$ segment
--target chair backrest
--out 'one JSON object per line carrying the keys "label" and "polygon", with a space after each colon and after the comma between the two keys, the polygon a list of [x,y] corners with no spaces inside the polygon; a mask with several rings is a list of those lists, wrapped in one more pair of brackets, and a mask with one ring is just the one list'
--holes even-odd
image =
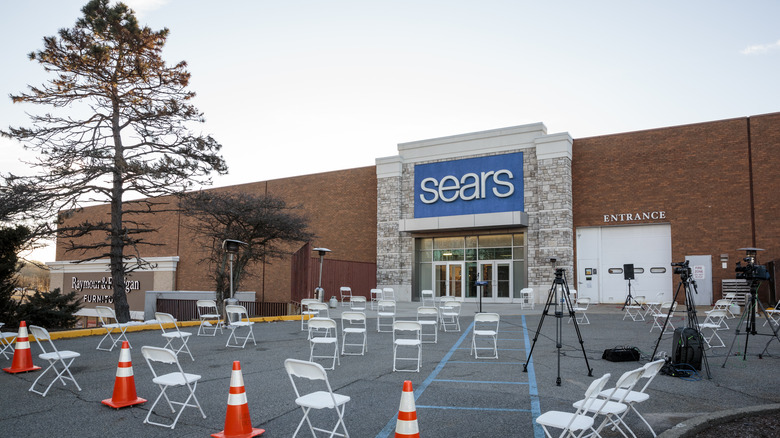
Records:
{"label": "chair backrest", "polygon": [[635,301],[641,305],[643,305],[647,303],[647,299],[646,296],[642,295],[639,295],[635,297]]}
{"label": "chair backrest", "polygon": [[218,313],[218,309],[215,300],[197,300],[196,305],[199,316],[206,314],[214,314]]}
{"label": "chair backrest", "polygon": [[387,287],[382,289],[383,293],[383,299],[393,300],[395,299],[394,290],[395,289],[391,288]]}
{"label": "chair backrest", "polygon": [[500,319],[499,313],[490,313],[484,312],[486,313],[476,313],[474,317],[475,323],[479,322],[498,323]]}
{"label": "chair backrest", "polygon": [[438,311],[435,307],[425,306],[421,306],[417,308],[417,320],[423,319],[427,319],[429,318],[437,320],[438,318]]}
{"label": "chair backrest", "polygon": [[225,308],[226,315],[228,320],[228,324],[242,321],[244,319],[248,319],[248,315],[247,311],[245,307],[241,305],[226,305]]}
{"label": "chair backrest", "polygon": [[382,293],[382,289],[376,288],[374,288],[370,290],[371,295],[372,294],[374,294],[381,298]]}
{"label": "chair backrest", "polygon": [[365,329],[366,323],[366,315],[362,312],[350,311],[342,312],[341,318],[342,320],[342,330],[344,327],[344,323],[345,321],[352,324],[362,325]]}
{"label": "chair backrest", "polygon": [[[327,381],[327,375],[325,370],[319,363],[292,359],[286,359],[284,363],[287,372],[290,377],[297,377],[312,380],[322,380]],[[301,396],[298,393],[297,388],[295,388],[297,396]],[[293,384],[295,386],[294,381]]]}
{"label": "chair backrest", "polygon": [[329,318],[324,318],[316,317],[308,320],[308,325],[310,337],[315,330],[318,334],[321,330],[325,330],[327,334],[331,328],[334,330],[334,337],[336,331],[337,325],[334,320]]}
{"label": "chair backrest", "polygon": [[659,372],[666,362],[665,359],[661,359],[648,363],[643,366],[644,371],[641,376],[641,378],[648,379],[644,386],[643,386],[639,392],[645,392],[647,388],[655,377]]}
{"label": "chair backrest", "polygon": [[45,328],[35,325],[31,325],[27,327],[30,331],[30,332],[34,337],[44,354],[48,352],[44,346],[44,341],[48,341],[54,353],[58,352],[51,338],[49,332]]}
{"label": "chair backrest", "polygon": [[645,371],[644,366],[624,373],[623,373],[616,383],[613,394],[620,390],[625,390],[620,392],[621,394],[620,398],[607,397],[607,400],[611,399],[622,403],[636,384]]}
{"label": "chair backrest", "polygon": [[[607,373],[601,377],[593,381],[586,390],[584,401],[576,413],[579,414],[590,411],[595,402],[601,402],[605,401],[599,398],[599,394],[602,390],[611,376],[611,374]],[[571,426],[571,424],[578,416],[573,415],[568,426]]]}
{"label": "chair backrest", "polygon": [[115,314],[114,309],[104,306],[96,306],[95,309],[101,324],[105,324],[116,323],[117,321]]}
{"label": "chair backrest", "polygon": [[[158,362],[169,364],[178,364],[178,360],[175,352],[171,350],[163,348],[157,347],[147,346],[143,346],[141,350],[143,356],[147,361]],[[154,368],[150,366],[154,374]]]}
{"label": "chair backrest", "polygon": [[579,297],[576,302],[577,306],[581,308],[582,309],[586,309],[588,308],[591,301],[591,298],[583,297]]}
{"label": "chair backrest", "polygon": [[318,303],[319,301],[318,299],[314,299],[309,298],[305,299],[301,299],[301,305],[303,306],[307,306],[312,303]]}
{"label": "chair backrest", "polygon": [[461,302],[454,300],[449,300],[441,304],[442,312],[450,314],[454,313],[458,315],[460,314],[462,306]]}
{"label": "chair backrest", "polygon": [[715,324],[720,325],[722,320],[727,317],[727,310],[723,309],[716,309],[709,312],[706,317],[703,323],[711,323]]}
{"label": "chair backrest", "polygon": [[377,311],[382,312],[390,312],[395,313],[396,309],[396,302],[393,300],[383,300],[385,299],[378,301],[377,306]]}
{"label": "chair backrest", "polygon": [[397,321],[393,323],[393,336],[394,340],[404,332],[416,332],[415,335],[417,339],[421,338],[422,327],[420,323],[416,321]]}
{"label": "chair backrest", "polygon": [[165,324],[173,324],[173,330],[179,331],[178,324],[177,326],[176,320],[171,314],[167,313],[159,312],[155,312],[155,318],[158,322],[160,326],[162,332],[165,333]]}
{"label": "chair backrest", "polygon": [[421,293],[421,297],[426,298],[433,298],[434,296],[433,290],[422,290]]}
{"label": "chair backrest", "polygon": [[359,305],[363,305],[367,302],[366,297],[358,295],[356,296],[351,296],[350,301],[351,302],[353,302]]}
{"label": "chair backrest", "polygon": [[316,301],[317,302],[310,303],[308,306],[308,310],[314,312],[314,311],[318,312],[318,316],[322,316],[324,311],[324,315],[327,316],[329,315],[328,305],[327,304]]}
{"label": "chair backrest", "polygon": [[340,294],[343,301],[343,297],[347,296],[351,297],[352,295],[351,287],[340,287]]}

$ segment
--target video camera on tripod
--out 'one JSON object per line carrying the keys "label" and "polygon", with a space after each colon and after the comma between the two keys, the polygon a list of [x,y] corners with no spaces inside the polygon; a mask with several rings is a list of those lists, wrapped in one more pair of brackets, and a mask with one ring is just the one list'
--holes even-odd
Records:
{"label": "video camera on tripod", "polygon": [[766,266],[757,264],[756,261],[755,254],[751,255],[749,250],[748,254],[749,255],[742,260],[747,264],[743,266],[740,261],[737,262],[735,270],[736,274],[736,279],[757,280],[761,281],[770,279],[770,275],[767,270]]}
{"label": "video camera on tripod", "polygon": [[692,278],[692,271],[689,265],[689,260],[682,262],[675,262],[670,264],[674,268],[673,271],[675,275],[680,275],[682,281],[686,281]]}

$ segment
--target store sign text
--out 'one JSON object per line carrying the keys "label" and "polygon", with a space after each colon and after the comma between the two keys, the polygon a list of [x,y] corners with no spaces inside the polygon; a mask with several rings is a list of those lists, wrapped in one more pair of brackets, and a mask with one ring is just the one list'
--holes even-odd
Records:
{"label": "store sign text", "polygon": [[415,218],[487,213],[523,210],[523,153],[517,153],[424,164],[415,166]]}
{"label": "store sign text", "polygon": [[618,222],[638,221],[645,220],[661,220],[666,219],[666,211],[654,211],[652,212],[621,213],[619,214],[607,214],[603,216],[605,223]]}
{"label": "store sign text", "polygon": [[[112,281],[112,277],[103,277],[98,280],[80,280],[76,277],[72,277],[72,289],[76,291],[81,292],[85,290],[113,290]],[[129,293],[135,290],[139,290],[141,286],[139,280],[131,280],[127,278],[125,280],[125,292]],[[86,301],[86,294],[85,299]]]}

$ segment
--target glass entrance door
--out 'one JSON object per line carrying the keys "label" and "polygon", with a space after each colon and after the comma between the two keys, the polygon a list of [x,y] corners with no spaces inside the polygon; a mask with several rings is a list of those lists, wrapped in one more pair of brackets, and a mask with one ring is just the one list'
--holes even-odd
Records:
{"label": "glass entrance door", "polygon": [[511,263],[500,261],[479,262],[479,279],[483,281],[488,281],[489,285],[481,287],[482,299],[489,302],[508,301],[511,299],[512,282],[511,267]]}
{"label": "glass entrance door", "polygon": [[464,264],[461,262],[444,262],[434,264],[434,281],[435,287],[434,292],[437,297],[448,297],[463,298],[463,293],[464,281],[463,274]]}

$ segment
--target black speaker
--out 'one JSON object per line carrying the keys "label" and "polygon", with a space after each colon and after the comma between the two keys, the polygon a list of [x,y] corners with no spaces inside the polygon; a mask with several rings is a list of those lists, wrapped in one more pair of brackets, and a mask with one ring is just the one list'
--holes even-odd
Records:
{"label": "black speaker", "polygon": [[634,265],[632,264],[624,264],[623,266],[624,278],[626,280],[634,280]]}

